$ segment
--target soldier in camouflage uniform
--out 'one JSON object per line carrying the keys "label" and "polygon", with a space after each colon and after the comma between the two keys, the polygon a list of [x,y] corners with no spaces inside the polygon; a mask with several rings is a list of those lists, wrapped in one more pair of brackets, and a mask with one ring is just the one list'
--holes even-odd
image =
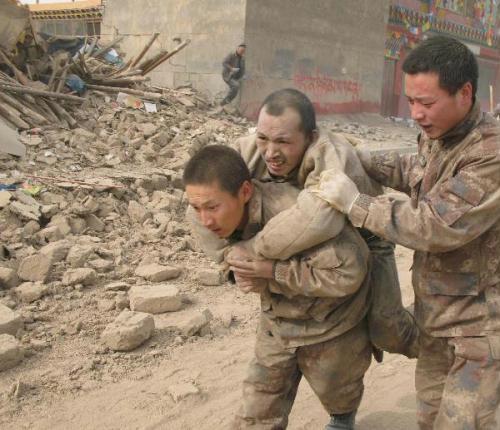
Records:
{"label": "soldier in camouflage uniform", "polygon": [[210,231],[234,244],[225,259],[235,270],[239,288],[246,292],[259,292],[261,299],[261,313],[255,348],[255,356],[250,365],[243,389],[243,405],[236,418],[234,429],[278,430],[287,428],[288,418],[302,374],[306,379],[332,418],[327,430],[348,430],[353,428],[355,413],[360,403],[363,391],[363,378],[371,359],[371,347],[365,318],[369,307],[370,288],[367,275],[369,267],[369,250],[361,236],[349,223],[334,238],[283,261],[257,260],[250,240],[273,216],[295,204],[299,190],[288,183],[250,181],[250,172],[240,155],[231,148],[215,145],[206,147],[194,155],[187,165],[184,174],[184,181],[189,202],[200,222]]}
{"label": "soldier in camouflage uniform", "polygon": [[[296,204],[274,217],[255,238],[254,251],[266,259],[283,260],[334,237],[345,225],[345,215],[331,209],[328,205],[313,196],[305,190],[316,185],[323,170],[334,168],[347,173],[364,193],[373,196],[382,194],[382,187],[366,175],[351,143],[342,135],[329,132],[323,129],[317,129],[313,105],[303,93],[293,89],[283,89],[270,94],[263,103],[258,120],[256,133],[237,140],[234,145],[249,167],[252,177],[266,182],[288,182],[302,189]],[[418,330],[412,315],[403,308],[394,255],[394,245],[363,229],[359,230],[369,246],[373,260],[371,277],[373,302],[368,316],[371,341],[379,348],[389,352],[400,353],[412,358],[418,356]],[[226,243],[206,229],[194,226],[195,234],[205,244],[205,251],[219,262]]]}
{"label": "soldier in camouflage uniform", "polygon": [[382,184],[403,192],[409,196],[393,195],[372,197],[360,192],[352,181],[340,172],[324,172],[317,194],[337,209],[347,214],[353,225],[365,228],[382,237],[415,250],[412,279],[416,299],[415,314],[421,330],[420,349],[416,372],[416,383],[418,402],[418,422],[422,430],[438,429],[453,430],[475,429],[492,430],[499,428],[495,418],[500,399],[500,126],[489,114],[482,113],[476,95],[478,68],[475,57],[465,45],[449,37],[436,36],[424,42],[409,54],[402,68],[406,72],[405,87],[412,115],[422,128],[418,141],[418,154],[401,156],[395,153],[384,156],[361,155],[363,165],[370,176]]}

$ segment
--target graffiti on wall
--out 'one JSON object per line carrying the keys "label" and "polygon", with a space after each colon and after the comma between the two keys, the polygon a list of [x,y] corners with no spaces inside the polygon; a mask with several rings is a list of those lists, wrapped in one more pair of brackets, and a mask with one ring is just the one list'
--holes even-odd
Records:
{"label": "graffiti on wall", "polygon": [[361,84],[354,80],[349,80],[335,79],[316,70],[313,74],[296,73],[293,77],[293,80],[296,88],[315,96],[334,94],[341,94],[350,95],[352,100],[357,100],[360,98],[361,90]]}

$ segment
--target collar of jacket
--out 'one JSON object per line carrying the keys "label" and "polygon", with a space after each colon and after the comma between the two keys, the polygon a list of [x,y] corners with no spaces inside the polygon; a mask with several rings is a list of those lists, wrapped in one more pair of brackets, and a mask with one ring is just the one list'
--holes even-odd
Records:
{"label": "collar of jacket", "polygon": [[462,121],[438,139],[445,145],[452,145],[460,141],[473,129],[477,126],[483,117],[481,110],[480,104],[478,100],[476,100],[472,107],[470,111]]}
{"label": "collar of jacket", "polygon": [[236,230],[229,238],[230,241],[234,242],[242,240],[247,240],[255,236],[262,228],[262,192],[255,180],[253,181],[254,187],[253,195],[252,196],[247,204],[248,216],[248,220],[243,230]]}

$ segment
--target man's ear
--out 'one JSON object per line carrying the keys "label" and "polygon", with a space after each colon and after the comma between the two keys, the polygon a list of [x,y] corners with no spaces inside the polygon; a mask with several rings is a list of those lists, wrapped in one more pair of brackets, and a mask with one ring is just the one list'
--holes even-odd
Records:
{"label": "man's ear", "polygon": [[471,102],[472,102],[473,98],[473,91],[471,82],[466,82],[459,91],[460,97],[461,95],[461,99],[464,103]]}
{"label": "man's ear", "polygon": [[314,129],[311,134],[311,139],[310,144],[311,144],[315,143],[318,139],[319,137],[319,133],[318,129]]}
{"label": "man's ear", "polygon": [[251,181],[246,180],[241,186],[239,191],[240,195],[243,199],[243,200],[246,204],[249,201],[253,194],[254,187]]}

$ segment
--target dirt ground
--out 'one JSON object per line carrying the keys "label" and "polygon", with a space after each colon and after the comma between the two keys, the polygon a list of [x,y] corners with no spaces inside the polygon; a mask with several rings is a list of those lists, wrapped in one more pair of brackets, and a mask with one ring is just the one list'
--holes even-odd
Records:
{"label": "dirt ground", "polygon": [[[114,352],[104,347],[100,341],[100,333],[121,311],[114,307],[119,293],[105,290],[103,286],[108,275],[103,276],[98,285],[79,288],[53,289],[51,293],[29,304],[18,303],[4,292],[4,302],[22,313],[26,334],[24,338],[29,347],[22,363],[0,374],[0,429],[101,429],[112,430],[153,429],[186,430],[202,428],[226,429],[238,405],[247,364],[252,354],[259,306],[257,295],[244,295],[229,284],[210,287],[202,286],[195,280],[197,271],[215,266],[192,246],[187,232],[181,224],[166,241],[150,240],[142,252],[138,232],[130,230],[130,237],[126,237],[126,225],[120,235],[124,236],[122,241],[109,242],[116,246],[126,242],[125,253],[134,254],[127,261],[136,264],[148,253],[183,268],[183,274],[175,281],[183,296],[183,310],[154,315],[156,329],[152,337],[140,347],[130,352]],[[366,390],[357,418],[358,430],[415,430],[414,360],[386,353],[383,364],[373,363],[365,377]],[[369,116],[365,118],[341,118],[338,123],[329,124],[331,129],[348,133],[377,148],[392,144],[412,142],[417,131]],[[329,419],[306,382],[302,382],[290,419],[289,429],[322,429]],[[174,328],[180,320],[202,309],[209,309],[213,316],[209,331],[202,336],[181,336]],[[396,253],[404,304],[412,304],[413,296],[409,274],[411,251],[398,247]],[[134,277],[124,269],[124,280],[134,283]]]}

